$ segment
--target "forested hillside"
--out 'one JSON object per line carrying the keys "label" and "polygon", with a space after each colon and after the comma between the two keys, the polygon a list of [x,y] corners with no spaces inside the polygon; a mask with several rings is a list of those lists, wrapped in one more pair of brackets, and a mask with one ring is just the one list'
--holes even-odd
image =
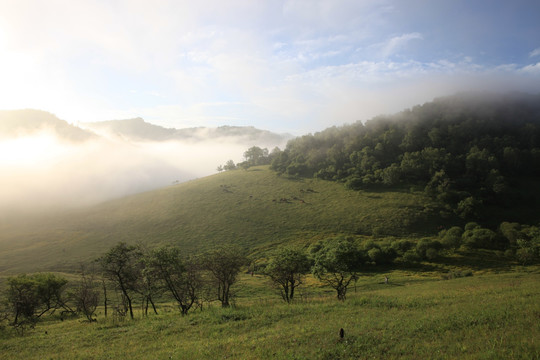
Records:
{"label": "forested hillside", "polygon": [[517,93],[500,95],[472,93],[462,94],[438,99],[391,116],[380,116],[366,122],[330,128],[318,133],[306,135],[290,141],[285,149],[273,160],[272,169],[279,173],[293,176],[312,177],[343,182],[350,189],[384,188],[400,186],[413,187],[424,191],[438,201],[442,207],[441,216],[457,215],[466,220],[488,221],[494,209],[510,208],[518,204],[524,213],[536,206],[535,185],[540,175],[540,95],[529,95]]}

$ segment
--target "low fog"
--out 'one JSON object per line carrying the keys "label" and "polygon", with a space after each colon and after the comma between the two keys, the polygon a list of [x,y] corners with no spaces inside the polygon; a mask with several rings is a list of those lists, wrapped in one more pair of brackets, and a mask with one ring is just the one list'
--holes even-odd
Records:
{"label": "low fog", "polygon": [[228,160],[240,161],[245,150],[253,145],[234,138],[215,140],[199,140],[195,142],[184,142],[176,140],[155,142],[133,141],[112,136],[106,137],[96,137],[84,142],[74,143],[58,138],[55,132],[44,130],[34,134],[0,139],[0,211],[5,214],[23,212],[37,212],[46,210],[85,206],[135,193],[170,185],[177,182],[183,182],[215,173],[218,165],[223,164]]}

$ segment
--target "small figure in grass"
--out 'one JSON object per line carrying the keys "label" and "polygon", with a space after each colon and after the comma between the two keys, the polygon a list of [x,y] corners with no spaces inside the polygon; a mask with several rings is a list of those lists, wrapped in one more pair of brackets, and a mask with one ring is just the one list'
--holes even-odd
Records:
{"label": "small figure in grass", "polygon": [[388,276],[385,276],[385,284],[388,284],[389,279]]}
{"label": "small figure in grass", "polygon": [[343,328],[341,328],[339,332],[340,339],[343,339],[344,337],[344,335],[345,333]]}

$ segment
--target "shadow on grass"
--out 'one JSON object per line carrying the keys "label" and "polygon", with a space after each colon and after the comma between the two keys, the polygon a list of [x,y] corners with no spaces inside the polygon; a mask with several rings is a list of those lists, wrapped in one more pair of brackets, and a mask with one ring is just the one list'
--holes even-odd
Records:
{"label": "shadow on grass", "polygon": [[501,255],[498,255],[495,251],[483,250],[459,252],[457,257],[446,257],[438,259],[438,264],[440,269],[444,266],[467,267],[476,271],[481,270],[510,271],[515,264],[507,258]]}

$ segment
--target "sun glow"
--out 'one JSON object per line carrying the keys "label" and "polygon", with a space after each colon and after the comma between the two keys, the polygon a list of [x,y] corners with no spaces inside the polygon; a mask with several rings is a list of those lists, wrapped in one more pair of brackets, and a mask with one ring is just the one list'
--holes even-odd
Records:
{"label": "sun glow", "polygon": [[0,140],[0,167],[4,168],[7,167],[9,168],[46,167],[59,160],[65,149],[65,147],[59,144],[55,136],[51,134],[41,133],[40,134],[31,136],[26,136],[13,139]]}

